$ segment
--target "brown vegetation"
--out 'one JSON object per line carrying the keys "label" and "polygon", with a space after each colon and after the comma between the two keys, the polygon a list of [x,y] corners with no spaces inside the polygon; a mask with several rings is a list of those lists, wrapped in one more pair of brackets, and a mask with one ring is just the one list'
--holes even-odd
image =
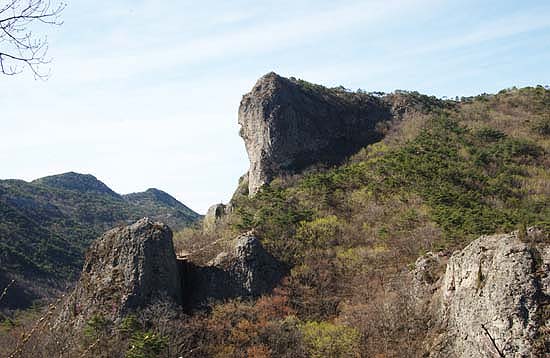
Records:
{"label": "brown vegetation", "polygon": [[[98,316],[81,335],[72,336],[72,332],[39,334],[25,344],[26,353],[40,346],[43,352],[56,352],[57,356],[132,357],[169,357],[177,355],[192,357],[416,357],[424,352],[424,343],[432,323],[419,308],[408,274],[417,257],[428,251],[450,252],[463,247],[477,235],[530,225],[548,226],[550,211],[549,160],[550,140],[544,128],[550,108],[550,91],[540,88],[506,90],[496,95],[468,98],[430,114],[413,114],[389,129],[385,140],[362,150],[341,166],[330,168],[309,168],[305,173],[277,178],[251,199],[244,193],[234,195],[231,211],[212,232],[205,233],[198,228],[181,231],[174,236],[176,250],[198,265],[210,261],[238,232],[253,229],[270,252],[290,268],[290,274],[273,293],[256,300],[233,300],[212,303],[207,311],[188,312],[160,303],[119,322],[107,322]],[[4,329],[5,342],[15,344],[24,324]]]}

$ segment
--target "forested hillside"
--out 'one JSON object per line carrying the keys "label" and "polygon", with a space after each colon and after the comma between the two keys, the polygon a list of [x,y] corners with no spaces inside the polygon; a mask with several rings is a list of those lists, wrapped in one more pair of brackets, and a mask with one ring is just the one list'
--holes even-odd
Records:
{"label": "forested hillside", "polygon": [[414,291],[403,277],[420,255],[429,251],[440,252],[444,259],[482,234],[502,233],[533,226],[549,230],[550,220],[550,91],[542,87],[504,90],[494,95],[484,95],[453,101],[439,102],[419,94],[400,92],[400,96],[414,98],[420,110],[408,112],[402,120],[389,123],[383,140],[366,147],[337,167],[318,165],[301,173],[279,176],[252,197],[248,195],[246,182],[242,182],[230,205],[230,213],[218,219],[217,232],[208,234],[187,230],[176,235],[176,246],[198,253],[192,258],[198,262],[206,262],[217,252],[208,244],[216,237],[228,237],[245,230],[254,230],[272,254],[287,264],[289,275],[276,293],[257,302],[233,302],[217,305],[205,324],[210,333],[197,344],[212,356],[245,356],[251,352],[271,352],[272,356],[336,356],[395,357],[416,356],[428,331],[427,316],[413,316]]}
{"label": "forested hillside", "polygon": [[91,175],[84,175],[76,173],[67,173],[59,175],[41,178],[31,182],[19,180],[0,180],[0,286],[5,287],[12,279],[16,280],[1,305],[27,306],[36,298],[48,297],[51,291],[62,289],[77,278],[82,265],[84,252],[92,240],[104,231],[116,225],[132,222],[144,216],[149,216],[165,222],[175,229],[180,229],[196,221],[201,216],[167,194],[157,189],[150,189],[145,192],[126,195],[119,195]]}
{"label": "forested hillside", "polygon": [[[318,161],[304,168],[278,165],[289,162],[275,151],[256,156],[265,173],[249,193],[248,175],[243,176],[230,203],[210,209],[204,228],[187,227],[174,233],[174,245],[178,256],[167,248],[163,258],[148,250],[152,264],[134,264],[147,258],[139,253],[153,237],[169,238],[168,228],[146,220],[108,233],[98,240],[73,296],[44,313],[53,323],[21,344],[20,334],[30,326],[24,314],[5,322],[3,337],[7,347],[18,347],[19,354],[126,357],[416,357],[483,356],[526,350],[538,358],[550,353],[548,281],[550,257],[550,90],[542,87],[503,90],[499,93],[447,101],[403,90],[392,94],[352,92],[340,88],[330,89],[293,79],[282,79],[271,74],[259,81],[259,88],[275,88],[266,100],[250,100],[275,112],[252,109],[269,125],[279,119],[291,128],[300,119],[315,121],[316,100],[347,98],[345,106],[354,106],[355,101],[371,100],[389,113],[383,120],[346,107],[350,120],[377,120],[376,137],[368,136],[364,147],[349,157]],[[120,198],[96,184],[88,190],[101,193],[101,203],[72,204],[93,229],[97,223],[85,213],[93,212],[101,217],[122,220],[129,212],[123,201],[144,205],[173,202],[155,191]],[[165,287],[157,280],[131,281],[177,265],[177,280]],[[282,278],[276,287],[261,296],[245,290],[263,278]],[[35,217],[63,217],[64,210],[44,200]],[[154,300],[132,289],[138,284],[143,292],[173,290],[178,299]],[[290,86],[303,100],[274,105],[283,86]],[[311,152],[313,142],[296,145],[292,153]],[[110,304],[79,306],[96,295]],[[198,305],[177,303],[198,295],[202,299]],[[124,311],[134,294],[140,305]],[[248,150],[260,150],[257,142],[249,142]],[[48,249],[62,257],[64,250]],[[45,188],[28,183],[36,192]],[[113,245],[122,251],[105,250]],[[235,297],[233,289],[245,292]],[[120,258],[118,252],[129,252]]]}

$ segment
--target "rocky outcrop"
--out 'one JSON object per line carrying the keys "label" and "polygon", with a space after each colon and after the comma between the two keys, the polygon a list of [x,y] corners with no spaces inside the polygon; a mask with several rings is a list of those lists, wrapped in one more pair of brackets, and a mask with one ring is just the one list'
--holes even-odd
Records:
{"label": "rocky outcrop", "polygon": [[[411,273],[412,283],[412,294],[416,299],[416,303],[423,305],[432,303],[432,295],[440,288],[442,275],[445,271],[446,264],[449,258],[442,253],[435,253],[429,252],[418,258]],[[424,311],[427,307],[422,307],[421,310]]]}
{"label": "rocky outcrop", "polygon": [[0,253],[0,287],[4,287],[1,282],[10,282],[12,278],[17,278],[17,282],[0,303],[0,310],[29,308],[34,300],[46,300],[66,290],[67,285],[73,286],[82,268],[86,249],[99,236],[107,230],[123,223],[130,224],[143,217],[148,217],[166,224],[174,230],[180,230],[197,222],[202,216],[187,207],[168,194],[156,189],[150,189],[145,192],[126,195],[119,195],[93,176],[72,172],[43,178],[28,182],[17,180],[0,180]]}
{"label": "rocky outcrop", "polygon": [[208,210],[203,220],[203,230],[206,232],[212,232],[215,230],[216,226],[225,215],[227,207],[224,203],[220,203],[211,206]]}
{"label": "rocky outcrop", "polygon": [[[440,287],[433,296],[432,307],[436,307],[432,314],[438,322],[434,332],[441,332],[430,337],[428,348],[430,357],[459,357],[463,358],[490,357],[542,357],[550,354],[550,245],[539,231],[531,229],[520,241],[517,233],[502,235],[484,236],[474,241],[463,250],[452,255],[447,264],[445,273],[439,281]],[[437,261],[429,260],[422,263],[432,262],[424,266],[437,267]],[[420,275],[414,279],[418,282],[422,282],[424,276]],[[427,282],[428,286],[433,283],[433,277],[428,277]],[[416,272],[427,272],[418,266]]]}
{"label": "rocky outcrop", "polygon": [[239,111],[240,134],[244,140],[250,161],[249,180],[249,195],[255,194],[262,185],[271,181],[276,175],[295,172],[315,163],[337,163],[366,145],[381,139],[382,134],[377,128],[377,123],[393,119],[392,105],[378,97],[360,93],[352,93],[341,90],[331,90],[324,87],[293,79],[284,78],[274,73],[270,73],[260,78],[250,93],[243,97]]}
{"label": "rocky outcrop", "polygon": [[192,308],[206,304],[212,300],[220,300],[239,297],[255,297],[268,292],[280,281],[285,271],[284,267],[264,249],[259,240],[251,233],[247,233],[224,245],[228,248],[204,266],[198,266],[184,259],[178,260],[174,252],[171,230],[164,224],[145,218],[129,226],[116,228],[107,232],[92,244],[87,254],[79,282],[70,296],[66,299],[60,316],[57,321],[57,326],[62,328],[73,327],[81,327],[92,317],[98,314],[111,321],[116,321],[128,313],[160,300]]}
{"label": "rocky outcrop", "polygon": [[260,241],[253,233],[247,233],[238,237],[230,244],[229,249],[220,253],[205,266],[197,266],[191,263],[185,263],[184,274],[186,285],[184,289],[187,305],[193,307],[203,305],[209,300],[215,300],[239,297],[257,297],[272,290],[280,281],[285,273],[285,267],[265,250]]}
{"label": "rocky outcrop", "polygon": [[179,265],[174,252],[171,230],[164,224],[144,218],[129,226],[116,228],[107,232],[92,244],[86,255],[85,262],[80,279],[74,291],[68,299],[60,320],[80,326],[96,313],[114,321],[130,311],[147,305],[157,299],[169,299],[178,304],[182,303],[182,279]]}

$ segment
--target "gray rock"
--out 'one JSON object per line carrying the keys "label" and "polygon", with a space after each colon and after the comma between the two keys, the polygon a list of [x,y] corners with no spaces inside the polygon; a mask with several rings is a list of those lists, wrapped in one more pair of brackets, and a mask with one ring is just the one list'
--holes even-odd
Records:
{"label": "gray rock", "polygon": [[182,279],[173,246],[171,230],[164,224],[144,218],[129,226],[112,229],[104,234],[92,244],[86,255],[84,267],[74,292],[68,298],[61,316],[61,321],[81,327],[93,314],[99,314],[111,320],[115,321],[130,311],[147,305],[158,299],[169,299],[176,303],[182,303]]}
{"label": "gray rock", "polygon": [[249,182],[248,184],[249,173],[247,172],[241,176],[238,181],[238,185],[231,198],[229,205],[230,207],[237,200],[242,197],[247,197],[249,193]]}
{"label": "gray rock", "polygon": [[424,285],[431,285],[435,283],[439,278],[441,273],[440,270],[442,265],[442,261],[443,255],[429,252],[417,259],[415,263],[415,268],[413,272],[414,280]]}
{"label": "gray rock", "polygon": [[228,271],[230,275],[237,284],[237,291],[241,291],[244,296],[258,296],[271,290],[276,283],[282,278],[284,271],[280,263],[270,254],[266,251],[260,242],[260,240],[251,233],[247,233],[237,238],[234,247],[233,252],[221,259],[216,260],[213,266],[224,268]]}
{"label": "gray rock", "polygon": [[439,309],[435,314],[440,320],[439,329],[443,332],[433,339],[428,348],[431,357],[459,357],[463,358],[490,357],[538,357],[549,356],[550,326],[548,314],[550,299],[550,246],[548,242],[532,240],[541,234],[535,230],[531,230],[524,241],[519,239],[517,233],[481,237],[450,258],[438,292],[434,298],[439,304]]}
{"label": "gray rock", "polygon": [[286,271],[283,265],[265,250],[260,241],[253,233],[246,233],[236,238],[231,244],[229,249],[220,253],[205,266],[197,266],[189,262],[184,265],[184,277],[186,284],[184,288],[187,305],[196,306],[204,304],[211,300],[220,300],[238,297],[256,297],[269,292],[279,283]]}
{"label": "gray rock", "polygon": [[203,230],[206,232],[213,232],[218,224],[225,215],[226,213],[227,206],[222,203],[216,204],[211,206],[208,210],[203,220]]}
{"label": "gray rock", "polygon": [[442,253],[435,253],[429,252],[418,258],[411,273],[413,297],[417,298],[416,302],[424,304],[431,300],[432,296],[440,287],[442,276],[444,272],[448,258]]}
{"label": "gray rock", "polygon": [[377,130],[377,123],[390,120],[393,116],[392,105],[381,98],[365,94],[350,93],[340,90],[330,90],[324,87],[281,77],[273,72],[261,77],[250,93],[244,96],[240,105],[239,114],[240,134],[244,140],[250,161],[249,180],[249,194],[254,195],[264,183],[268,183],[279,174],[296,172],[312,164],[321,163],[333,164],[339,162],[368,144],[381,140],[382,133]]}

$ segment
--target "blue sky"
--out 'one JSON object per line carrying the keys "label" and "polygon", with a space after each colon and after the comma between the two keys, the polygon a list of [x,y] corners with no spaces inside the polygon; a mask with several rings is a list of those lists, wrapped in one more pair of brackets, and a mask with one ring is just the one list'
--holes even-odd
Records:
{"label": "blue sky", "polygon": [[166,191],[202,214],[209,205],[229,199],[240,175],[247,171],[248,161],[243,142],[238,135],[237,112],[241,96],[250,90],[258,77],[272,70],[286,76],[293,76],[330,86],[342,85],[352,89],[391,91],[398,89],[417,90],[423,93],[450,97],[498,91],[503,87],[550,84],[550,1],[437,1],[433,0],[399,1],[327,1],[323,0],[235,1],[91,1],[71,0],[63,14],[64,26],[47,30],[52,59],[49,81],[34,80],[29,72],[12,77],[0,77],[0,178],[19,178],[27,180],[68,171],[93,174],[119,193],[141,191],[153,186]]}

